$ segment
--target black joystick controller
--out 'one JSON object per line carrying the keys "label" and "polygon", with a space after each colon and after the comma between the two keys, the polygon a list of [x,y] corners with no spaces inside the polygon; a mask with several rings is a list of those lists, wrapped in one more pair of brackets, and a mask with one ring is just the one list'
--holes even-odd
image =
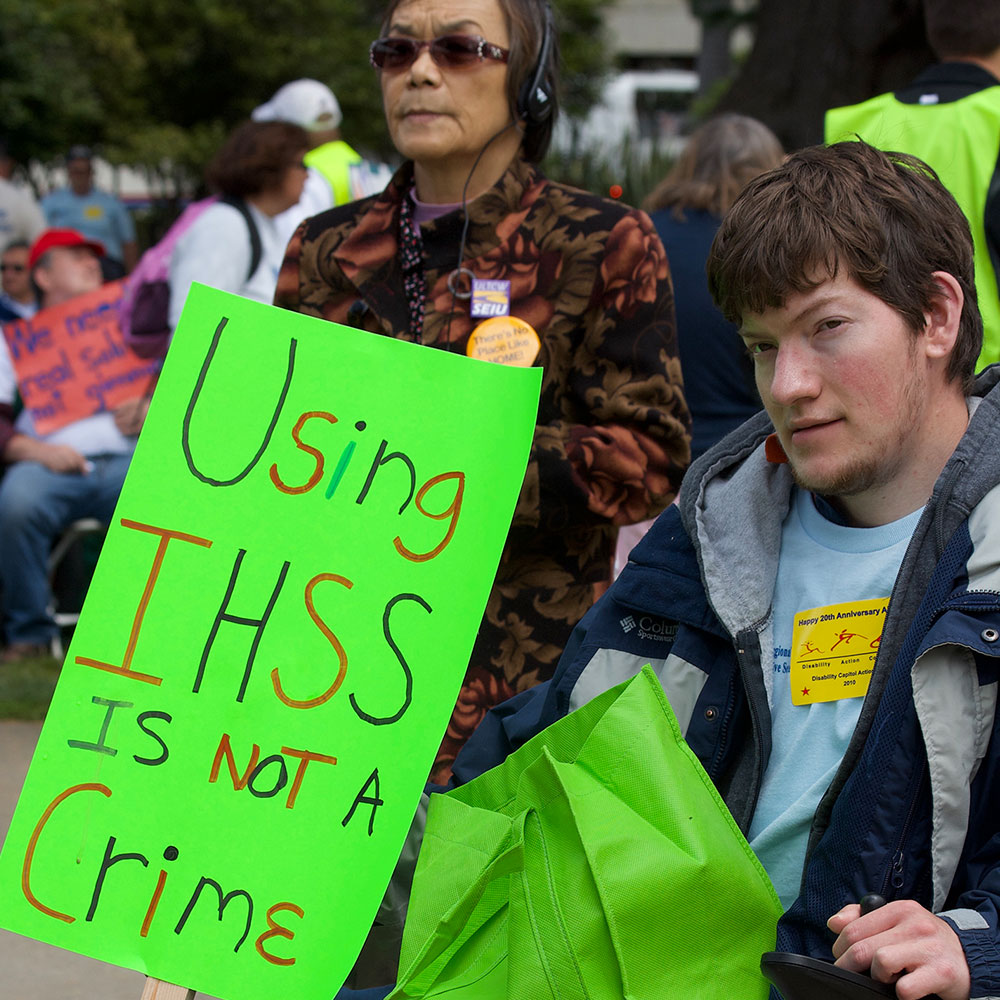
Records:
{"label": "black joystick controller", "polygon": [[[869,976],[838,968],[830,962],[805,956],[781,952],[767,952],[761,958],[761,971],[777,988],[785,1000],[874,1000],[878,998],[896,998],[894,985],[875,981]],[[886,904],[886,900],[878,894],[868,894],[860,900],[862,916]],[[937,1000],[933,996],[927,1000]]]}

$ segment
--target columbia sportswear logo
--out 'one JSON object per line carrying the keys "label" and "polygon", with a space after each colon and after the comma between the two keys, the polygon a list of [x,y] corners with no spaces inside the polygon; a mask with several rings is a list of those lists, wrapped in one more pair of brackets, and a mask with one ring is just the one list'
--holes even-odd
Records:
{"label": "columbia sportswear logo", "polygon": [[676,637],[678,629],[678,623],[648,616],[643,616],[637,621],[631,614],[619,620],[623,633],[629,633],[637,629],[636,635],[641,639],[657,642],[673,643]]}

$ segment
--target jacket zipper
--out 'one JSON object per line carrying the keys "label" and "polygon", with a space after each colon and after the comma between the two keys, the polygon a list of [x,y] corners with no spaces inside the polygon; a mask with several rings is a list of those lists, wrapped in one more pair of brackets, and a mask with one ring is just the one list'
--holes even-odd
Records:
{"label": "jacket zipper", "polygon": [[[927,767],[926,760],[922,766],[915,787],[905,821],[898,840],[896,849],[891,858],[890,866],[883,880],[880,895],[887,900],[895,898],[905,882],[904,850],[922,786]],[[890,896],[890,886],[893,890]]]}
{"label": "jacket zipper", "polygon": [[[758,759],[754,770],[752,796],[746,816],[744,833],[748,832],[751,820],[756,810],[766,765],[763,760],[762,745],[762,727],[759,706],[751,691],[747,690],[747,703],[750,711],[752,740]],[[749,664],[746,671],[743,669],[749,658],[747,651],[750,643],[742,639],[742,635],[749,634],[757,645],[757,658],[756,667],[759,672],[762,668],[759,652],[759,637],[754,629],[737,636],[737,652],[740,678],[753,664]]]}
{"label": "jacket zipper", "polygon": [[726,704],[726,712],[720,723],[719,737],[715,754],[712,762],[710,774],[714,782],[719,775],[719,768],[728,742],[729,728],[735,708],[735,691],[737,671],[732,671],[729,681]]}

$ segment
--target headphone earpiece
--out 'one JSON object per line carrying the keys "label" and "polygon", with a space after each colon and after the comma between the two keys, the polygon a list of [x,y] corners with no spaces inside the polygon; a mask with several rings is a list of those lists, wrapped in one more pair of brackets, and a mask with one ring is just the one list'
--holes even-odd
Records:
{"label": "headphone earpiece", "polygon": [[519,91],[516,109],[517,117],[524,121],[525,125],[540,125],[548,119],[552,112],[552,93],[546,77],[551,50],[554,30],[552,8],[546,1],[545,6],[545,20],[542,40],[537,61],[528,78]]}

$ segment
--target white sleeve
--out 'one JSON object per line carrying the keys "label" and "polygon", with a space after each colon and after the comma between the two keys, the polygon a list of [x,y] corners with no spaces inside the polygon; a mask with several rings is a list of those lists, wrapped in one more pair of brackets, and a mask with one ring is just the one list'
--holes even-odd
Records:
{"label": "white sleeve", "polygon": [[333,206],[333,197],[331,188],[325,177],[315,168],[309,167],[306,180],[300,200],[295,205],[273,218],[282,247],[286,247],[295,230],[301,221],[325,211]]}
{"label": "white sleeve", "polygon": [[22,216],[22,229],[28,242],[33,242],[45,228],[45,218],[39,204],[26,192],[22,197],[23,205],[21,212]]}
{"label": "white sleeve", "polygon": [[13,404],[17,393],[17,382],[12,360],[6,338],[0,334],[0,403]]}
{"label": "white sleeve", "polygon": [[248,228],[245,220],[238,210],[229,205],[217,203],[206,209],[179,240],[171,257],[169,282],[170,286],[169,324],[172,329],[176,327],[192,281],[197,281],[228,292],[239,293],[245,284],[251,260],[251,248]]}

